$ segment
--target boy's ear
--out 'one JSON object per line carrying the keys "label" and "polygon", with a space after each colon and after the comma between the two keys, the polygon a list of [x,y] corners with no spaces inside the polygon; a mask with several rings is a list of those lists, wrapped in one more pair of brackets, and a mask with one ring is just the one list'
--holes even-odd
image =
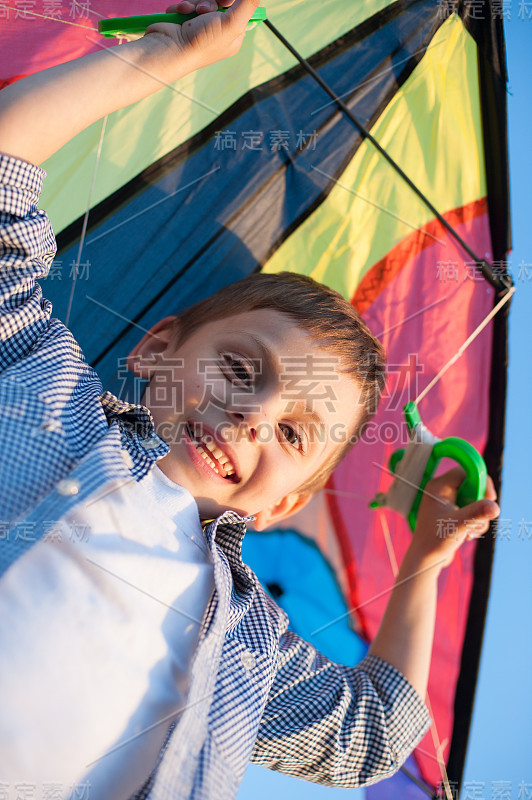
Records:
{"label": "boy's ear", "polygon": [[299,511],[310,501],[312,494],[307,492],[301,493],[295,492],[285,496],[268,508],[255,514],[256,520],[254,524],[255,529],[261,531],[268,527],[285,519]]}
{"label": "boy's ear", "polygon": [[150,379],[153,367],[157,362],[159,357],[167,348],[172,338],[175,334],[175,324],[176,316],[169,316],[161,320],[153,326],[149,330],[133,349],[128,356],[126,360],[127,368],[138,377],[145,379]]}

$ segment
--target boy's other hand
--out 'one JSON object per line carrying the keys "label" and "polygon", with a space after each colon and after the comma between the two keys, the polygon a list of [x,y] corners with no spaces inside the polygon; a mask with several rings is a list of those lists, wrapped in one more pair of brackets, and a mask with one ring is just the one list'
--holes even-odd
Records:
{"label": "boy's other hand", "polygon": [[485,498],[460,508],[456,504],[456,495],[466,475],[460,466],[455,468],[428,482],[420,505],[416,527],[410,549],[416,555],[416,559],[423,564],[444,567],[451,563],[455,554],[464,541],[481,537],[488,530],[490,522],[499,515],[500,509],[496,502],[496,494],[492,480],[488,475]]}
{"label": "boy's other hand", "polygon": [[461,467],[456,467],[427,483],[419,510],[416,527],[410,544],[402,561],[393,590],[378,632],[370,648],[370,653],[379,657],[396,667],[406,678],[423,699],[426,693],[432,652],[436,617],[438,578],[443,567],[448,566],[465,540],[479,537],[488,530],[490,520],[498,517],[499,511],[492,479],[488,477],[485,498],[460,508],[456,504],[457,493],[466,475]]}
{"label": "boy's other hand", "polygon": [[[190,72],[236,54],[242,44],[247,24],[259,4],[259,0],[237,0],[233,3],[229,0],[221,0],[219,4],[213,0],[181,0],[183,1],[166,9],[166,13],[181,13],[186,14],[197,12],[198,16],[180,25],[168,23],[157,23],[147,28],[146,35],[157,33],[163,34],[173,42],[181,60],[185,59],[187,67],[186,71]],[[228,8],[227,12],[220,14],[217,10],[219,5]]]}

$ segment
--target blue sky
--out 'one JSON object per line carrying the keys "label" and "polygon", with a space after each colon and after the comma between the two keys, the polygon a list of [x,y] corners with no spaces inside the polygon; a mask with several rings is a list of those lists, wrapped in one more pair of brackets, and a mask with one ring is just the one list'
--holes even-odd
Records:
{"label": "blue sky", "polygon": [[[505,535],[497,541],[487,622],[461,800],[532,800],[532,681],[529,676],[532,659],[531,613],[532,607],[532,482],[529,462],[532,455],[532,426],[530,420],[532,389],[531,361],[532,331],[532,230],[529,207],[529,187],[532,183],[532,164],[530,138],[532,123],[530,79],[530,52],[532,44],[532,3],[521,0],[505,0],[504,7],[511,15],[505,22],[509,79],[508,98],[513,250],[509,259],[516,286],[510,317],[510,363],[501,513]],[[238,796],[239,800],[289,800],[362,796],[361,792],[326,788],[294,779],[250,765]]]}

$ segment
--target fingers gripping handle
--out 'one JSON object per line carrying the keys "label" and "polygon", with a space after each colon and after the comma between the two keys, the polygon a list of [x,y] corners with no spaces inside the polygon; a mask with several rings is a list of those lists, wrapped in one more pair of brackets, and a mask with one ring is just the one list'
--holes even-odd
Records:
{"label": "fingers gripping handle", "polygon": [[[149,26],[156,23],[165,23],[182,24],[188,20],[197,16],[196,13],[185,14],[173,13],[163,13],[159,14],[154,14],[99,20],[98,25],[98,31],[107,38],[116,37],[124,38],[133,37],[137,37],[143,35]],[[266,20],[266,9],[262,7],[258,7],[253,14],[249,21],[248,25],[252,28],[254,24]],[[229,9],[221,7],[218,10],[223,13]]]}
{"label": "fingers gripping handle", "polygon": [[416,407],[413,403],[409,403],[404,410],[411,437],[411,441],[406,449],[393,452],[389,462],[390,470],[397,476],[387,493],[379,493],[370,505],[371,507],[386,506],[394,509],[406,517],[412,530],[415,529],[419,507],[428,481],[433,477],[442,459],[451,458],[464,469],[466,476],[457,493],[456,503],[460,508],[484,497],[486,486],[487,472],[484,460],[475,448],[465,440],[454,437],[439,440],[423,425]]}

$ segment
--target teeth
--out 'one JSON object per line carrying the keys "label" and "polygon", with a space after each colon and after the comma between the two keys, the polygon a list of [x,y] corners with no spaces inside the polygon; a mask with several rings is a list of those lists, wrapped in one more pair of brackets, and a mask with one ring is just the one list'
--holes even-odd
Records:
{"label": "teeth", "polygon": [[[215,441],[209,437],[202,438],[200,443],[191,436],[195,445],[197,450],[209,466],[219,475],[218,465],[224,469],[225,477],[229,477],[235,474],[235,470],[230,460],[217,445]],[[209,453],[217,460],[217,465],[210,456]]]}
{"label": "teeth", "polygon": [[197,446],[197,450],[203,458],[214,471],[219,475],[219,471],[214,462],[207,454],[203,449],[201,446]]}

